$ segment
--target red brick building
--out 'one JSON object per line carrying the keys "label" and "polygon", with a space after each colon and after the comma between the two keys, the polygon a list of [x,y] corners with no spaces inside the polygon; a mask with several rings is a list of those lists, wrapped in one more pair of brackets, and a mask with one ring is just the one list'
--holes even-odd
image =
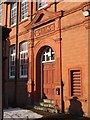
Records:
{"label": "red brick building", "polygon": [[3,109],[2,111],[3,107],[3,97],[4,97],[2,93],[3,93],[2,91],[3,89],[4,79],[3,75],[4,77],[4,67],[3,69],[5,58],[6,60],[5,53],[5,45],[8,38],[9,36],[9,32],[10,34],[11,29],[5,27],[0,25],[0,39],[1,37],[0,44],[0,96],[1,94],[0,101],[0,119],[3,119]]}
{"label": "red brick building", "polygon": [[[65,112],[70,106],[70,101],[73,97],[77,97],[81,107],[85,115],[90,115],[90,107],[89,88],[90,84],[89,79],[89,73],[90,69],[89,64],[89,31],[90,25],[89,27],[90,18],[89,14],[90,8],[90,2],[62,2],[64,1],[56,2],[39,1],[37,2],[27,2],[27,0],[21,0],[23,2],[6,4],[2,3],[3,8],[3,25],[7,24],[7,27],[10,27],[12,29],[9,40],[10,40],[9,47],[7,44],[7,54],[8,58],[5,63],[5,82],[4,93],[5,97],[4,99],[5,105],[13,106],[15,102],[19,106],[24,106],[28,103],[29,104],[34,101],[34,103],[38,102],[42,99],[46,99],[53,100],[55,108],[59,108],[62,113],[63,108]],[[18,17],[16,15],[18,9]]]}

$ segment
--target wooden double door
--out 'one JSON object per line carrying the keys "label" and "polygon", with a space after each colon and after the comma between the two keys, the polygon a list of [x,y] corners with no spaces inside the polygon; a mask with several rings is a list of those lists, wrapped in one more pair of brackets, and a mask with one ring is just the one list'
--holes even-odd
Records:
{"label": "wooden double door", "polygon": [[42,94],[43,98],[53,100],[55,96],[54,97],[55,93],[55,83],[54,85],[55,79],[55,60],[54,62],[50,62],[42,63],[42,90],[43,96]]}

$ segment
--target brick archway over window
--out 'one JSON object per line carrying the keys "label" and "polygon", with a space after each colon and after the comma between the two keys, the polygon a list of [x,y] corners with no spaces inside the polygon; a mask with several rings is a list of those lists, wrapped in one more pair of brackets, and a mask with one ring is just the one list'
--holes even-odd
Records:
{"label": "brick archway over window", "polygon": [[59,47],[59,43],[58,45],[54,40],[45,40],[47,39],[40,41],[35,44],[34,49],[34,56],[36,57],[38,53],[40,50],[41,49],[46,46],[48,46],[52,48],[55,52],[56,56],[57,54],[57,52],[56,48]]}

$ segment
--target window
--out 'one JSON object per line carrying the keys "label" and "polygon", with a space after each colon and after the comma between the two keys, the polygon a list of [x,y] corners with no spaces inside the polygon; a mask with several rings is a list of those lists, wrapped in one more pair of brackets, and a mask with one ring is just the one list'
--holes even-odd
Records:
{"label": "window", "polygon": [[0,1],[0,24],[2,24],[2,7],[1,0]]}
{"label": "window", "polygon": [[15,24],[16,22],[17,9],[17,4],[16,3],[12,3],[11,8],[11,25]]}
{"label": "window", "polygon": [[81,96],[81,74],[80,70],[72,70],[70,71],[71,81],[71,96]]}
{"label": "window", "polygon": [[47,47],[44,53],[43,54],[42,59],[42,63],[47,62],[55,61],[55,54],[53,50],[51,49],[53,48]]}
{"label": "window", "polygon": [[13,46],[11,46],[10,49],[9,62],[9,76],[10,78],[14,78],[15,76],[15,60],[16,52],[15,45]]}
{"label": "window", "polygon": [[46,6],[47,4],[46,5],[47,1],[48,0],[37,0],[37,10]]}
{"label": "window", "polygon": [[22,0],[21,3],[21,20],[27,17],[28,15],[28,0]]}
{"label": "window", "polygon": [[2,22],[2,5],[0,5],[0,25]]}
{"label": "window", "polygon": [[28,73],[28,42],[23,42],[20,46],[20,75],[21,79],[22,77],[26,78]]}

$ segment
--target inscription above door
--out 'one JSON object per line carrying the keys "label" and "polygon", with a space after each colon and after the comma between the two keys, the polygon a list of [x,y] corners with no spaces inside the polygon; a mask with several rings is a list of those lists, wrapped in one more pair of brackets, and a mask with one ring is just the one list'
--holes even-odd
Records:
{"label": "inscription above door", "polygon": [[38,29],[34,31],[34,33],[35,37],[36,37],[46,34],[55,30],[55,23],[51,23],[53,24],[50,24],[41,28]]}

